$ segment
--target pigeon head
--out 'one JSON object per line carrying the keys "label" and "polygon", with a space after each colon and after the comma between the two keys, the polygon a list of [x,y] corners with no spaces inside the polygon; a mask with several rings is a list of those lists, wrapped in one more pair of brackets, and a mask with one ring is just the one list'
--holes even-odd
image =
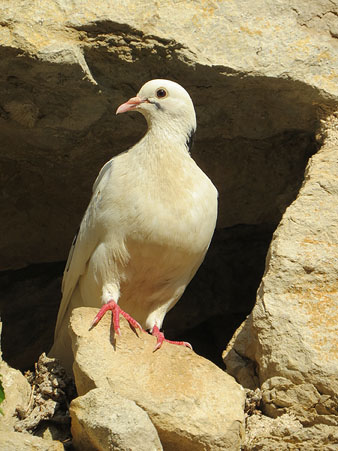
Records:
{"label": "pigeon head", "polygon": [[161,79],[155,79],[144,84],[138,93],[136,97],[133,97],[118,107],[116,114],[123,113],[129,111],[138,111],[146,118],[149,128],[155,129],[170,130],[183,134],[189,137],[195,132],[196,126],[196,119],[194,107],[191,99],[187,91],[177,83],[169,80]]}

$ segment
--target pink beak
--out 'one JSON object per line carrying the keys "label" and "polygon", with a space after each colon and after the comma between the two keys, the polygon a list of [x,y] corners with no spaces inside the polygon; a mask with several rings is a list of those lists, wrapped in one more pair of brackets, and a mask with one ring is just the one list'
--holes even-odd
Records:
{"label": "pink beak", "polygon": [[142,103],[146,102],[146,100],[144,100],[138,97],[134,97],[132,98],[131,98],[126,102],[120,105],[116,111],[116,114],[118,114],[126,112],[134,109],[139,105]]}

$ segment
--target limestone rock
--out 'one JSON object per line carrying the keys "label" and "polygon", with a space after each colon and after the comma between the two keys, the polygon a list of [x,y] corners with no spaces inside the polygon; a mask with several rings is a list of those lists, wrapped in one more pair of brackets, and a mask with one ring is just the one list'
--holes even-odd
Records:
{"label": "limestone rock", "polygon": [[249,338],[248,335],[249,325],[252,321],[252,317],[248,317],[247,320],[242,323],[233,336],[222,355],[223,360],[225,364],[227,372],[233,376],[241,385],[247,389],[255,390],[259,386],[259,382],[255,362],[245,357]]}
{"label": "limestone rock", "polygon": [[[135,113],[116,119],[114,112],[121,102],[134,95],[144,82],[155,77],[169,78],[179,82],[190,92],[196,108],[198,125],[192,154],[199,165],[211,178],[220,192],[219,223],[214,253],[210,248],[206,269],[199,272],[194,281],[195,287],[186,292],[167,328],[177,328],[175,334],[209,321],[201,330],[215,331],[215,341],[222,349],[236,327],[251,310],[263,270],[266,252],[271,236],[285,209],[296,198],[308,159],[321,144],[315,140],[318,115],[322,109],[332,109],[337,100],[336,45],[335,4],[330,0],[296,0],[252,0],[243,3],[205,0],[186,2],[149,0],[146,5],[130,0],[99,0],[94,3],[87,0],[37,2],[33,0],[23,0],[16,3],[0,0],[0,123],[1,152],[0,161],[1,209],[0,236],[1,270],[16,270],[0,279],[1,310],[11,317],[6,323],[6,355],[12,358],[11,364],[26,369],[49,346],[59,299],[53,288],[47,294],[45,276],[51,270],[51,278],[59,276],[45,263],[65,260],[73,237],[91,195],[91,187],[100,168],[111,157],[127,149],[141,137],[145,128],[144,120]],[[39,263],[41,275],[31,286],[28,297],[18,269]],[[19,317],[16,313],[24,303],[29,314]],[[41,303],[33,291],[36,285],[40,294],[46,301]],[[53,316],[42,307],[52,305],[55,312]],[[213,341],[200,338],[200,352],[204,352],[203,343]],[[214,326],[216,315],[220,326]],[[21,334],[32,341],[21,339]]]}
{"label": "limestone rock", "polygon": [[338,444],[338,433],[336,427],[321,424],[310,427],[305,427],[292,415],[285,414],[275,419],[262,415],[253,415],[247,418],[247,433],[245,442],[242,449],[245,451],[259,450],[266,451],[275,451],[277,450],[284,451],[315,450],[336,451]]}
{"label": "limestone rock", "polygon": [[[0,348],[0,377],[4,390],[5,398],[0,406],[4,415],[0,415],[0,449],[6,451],[26,451],[37,450],[60,451],[64,449],[62,443],[51,439],[47,440],[31,435],[25,431],[24,433],[23,422],[18,419],[28,414],[32,408],[35,396],[30,384],[20,371],[10,367],[6,362],[2,360],[1,347]],[[40,414],[43,418],[43,410],[41,407]],[[0,338],[2,324],[0,321]],[[34,426],[38,425],[35,422]]]}
{"label": "limestone rock", "polygon": [[258,292],[257,303],[249,320],[239,334],[240,340],[235,340],[233,348],[239,354],[255,362],[263,392],[263,401],[265,412],[274,417],[291,412],[305,425],[321,424],[338,425],[338,315],[337,281],[338,263],[338,161],[337,157],[338,139],[338,118],[333,116],[326,124],[327,130],[323,147],[311,160],[307,169],[304,183],[296,200],[286,211],[280,224],[274,235],[267,259],[266,272]]}
{"label": "limestone rock", "polygon": [[68,411],[68,405],[75,395],[75,388],[72,379],[67,376],[65,371],[56,359],[48,358],[44,352],[36,363],[34,372],[28,371],[25,376],[32,389],[29,405],[24,409],[20,409],[19,417],[15,425],[15,430],[19,432],[31,432],[44,438],[68,440],[70,435],[70,419]]}
{"label": "limestone rock", "polygon": [[6,431],[5,433],[1,432],[0,435],[0,449],[6,451],[63,451],[64,447],[61,442],[45,440],[39,437],[33,436],[27,433],[15,432]]}
{"label": "limestone rock", "polygon": [[163,450],[156,430],[145,411],[141,408],[133,401],[124,398],[110,388],[98,388],[90,391],[87,394],[77,398],[71,402],[70,412],[72,420],[72,426],[73,444],[77,449],[85,451],[95,450],[104,451],[114,450],[125,451],[133,450],[144,451],[156,451]]}
{"label": "limestone rock", "polygon": [[244,392],[232,378],[210,362],[198,356],[189,349],[174,345],[164,344],[160,350],[154,353],[155,338],[144,332],[136,334],[121,317],[121,336],[117,338],[115,345],[112,339],[111,321],[107,314],[93,330],[87,330],[97,309],[81,308],[73,311],[70,328],[75,358],[73,369],[78,392],[80,396],[95,388],[111,389],[125,398],[133,401],[146,411],[156,428],[163,446],[167,450],[209,450],[238,449],[243,438],[244,402]]}
{"label": "limestone rock", "polygon": [[[265,277],[258,294],[257,306],[227,355],[227,365],[244,385],[254,388],[258,382],[263,384],[265,409],[272,415],[283,415],[294,401],[304,400],[295,414],[305,423],[314,421],[335,422],[336,366],[336,285],[334,277],[337,269],[336,144],[317,139],[319,117],[330,115],[337,107],[337,0],[252,0],[244,3],[201,0],[186,2],[149,0],[145,9],[142,2],[126,1],[51,0],[46,2],[0,0],[0,133],[2,153],[0,158],[1,210],[0,238],[1,270],[16,270],[32,264],[65,260],[73,236],[90,197],[91,187],[100,167],[112,156],[128,148],[143,134],[143,119],[132,114],[116,122],[113,110],[124,100],[132,96],[143,82],[155,76],[174,79],[186,87],[191,94],[197,110],[198,128],[193,153],[198,163],[214,182],[220,193],[219,228],[226,229],[226,237],[222,235],[204,276],[197,275],[187,310],[183,299],[176,308],[197,312],[188,318],[178,312],[172,323],[198,327],[199,318],[205,319],[205,299],[209,301],[208,315],[218,317],[220,331],[236,326],[225,327],[219,311],[220,301],[238,324],[251,309],[260,279],[260,270],[253,279],[251,268],[263,267],[270,235],[284,214],[283,221],[275,234],[268,258]],[[16,315],[24,303],[28,313],[35,307],[35,290],[16,283],[23,275],[9,272],[3,275],[1,312],[6,304],[12,306],[8,328],[8,355],[13,355],[13,364],[27,366],[48,346],[43,344],[51,339],[54,319],[49,312],[50,293],[43,294],[48,311],[43,318],[35,309],[34,318],[45,330],[33,338],[30,314]],[[284,215],[285,209],[296,197],[303,180],[307,160],[321,147],[320,152],[312,158],[301,193]],[[236,241],[236,230],[248,226],[247,234]],[[257,237],[264,227],[269,230],[261,245]],[[35,287],[47,286],[42,276]],[[196,305],[195,291],[200,297],[202,307]],[[38,269],[44,274],[50,270],[42,265]],[[215,319],[209,317],[210,328],[214,329]],[[223,242],[228,261],[222,260],[223,248]],[[250,249],[248,259],[240,248]],[[209,271],[217,275],[210,283]],[[333,122],[327,126],[332,130],[338,126]],[[212,268],[223,268],[220,276]],[[9,285],[16,288],[9,296]]]}
{"label": "limestone rock", "polygon": [[307,159],[312,151],[318,109],[325,105],[331,105],[338,95],[336,67],[337,50],[334,1],[312,0],[310,9],[305,0],[295,2],[266,0],[252,1],[241,7],[235,2],[215,2],[200,0],[189,3],[170,0],[163,2],[148,0],[147,7],[132,0],[98,1],[75,0],[71,2],[52,0],[46,3],[25,0],[14,6],[2,0],[0,4],[0,95],[0,130],[3,153],[1,160],[1,183],[4,189],[1,204],[3,233],[0,242],[2,268],[19,268],[29,264],[65,259],[69,245],[88,201],[92,184],[100,168],[108,158],[128,148],[143,132],[142,119],[133,115],[118,121],[114,120],[114,108],[135,93],[144,82],[156,76],[175,79],[189,89],[196,106],[199,126],[194,153],[203,170],[213,179],[220,192],[219,228],[239,224],[276,223],[287,205],[293,200]]}
{"label": "limestone rock", "polygon": [[[6,362],[2,361],[0,357],[0,373],[5,395],[5,399],[0,406],[4,414],[3,416],[0,416],[0,430],[13,430],[14,426],[18,419],[16,413],[17,409],[25,411],[29,405],[31,393],[31,386],[21,372],[8,366]],[[0,431],[0,437],[2,434]]]}

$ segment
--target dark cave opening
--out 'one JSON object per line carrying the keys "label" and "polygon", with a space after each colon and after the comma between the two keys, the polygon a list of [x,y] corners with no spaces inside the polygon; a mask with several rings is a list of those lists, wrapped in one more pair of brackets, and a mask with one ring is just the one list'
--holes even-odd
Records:
{"label": "dark cave opening", "polygon": [[223,368],[221,356],[223,351],[237,328],[251,311],[255,303],[256,293],[264,272],[266,256],[273,232],[272,228],[268,226],[259,226],[240,225],[227,229],[216,230],[216,231],[204,261],[194,278],[188,286],[182,298],[167,315],[163,327],[168,337],[177,340],[184,340],[191,343],[195,352],[207,358]]}
{"label": "dark cave opening", "polygon": [[[190,341],[196,352],[222,366],[221,353],[235,330],[250,312],[255,302],[256,292],[264,272],[265,260],[271,238],[286,208],[297,196],[308,160],[319,149],[315,137],[317,122],[315,103],[320,99],[320,93],[303,83],[287,80],[249,76],[231,71],[226,75],[223,68],[196,65],[194,71],[171,49],[171,60],[145,49],[148,65],[143,64],[144,56],[133,61],[135,71],[106,45],[93,46],[87,41],[84,52],[88,65],[98,83],[95,87],[83,79],[78,67],[54,64],[6,53],[0,63],[0,92],[4,94],[0,112],[0,134],[3,145],[0,174],[3,196],[0,203],[3,210],[1,251],[3,259],[0,277],[3,358],[11,365],[20,369],[30,369],[42,351],[47,352],[52,342],[60,295],[61,278],[70,243],[89,199],[91,186],[101,166],[110,158],[135,143],[144,131],[144,123],[141,117],[130,115],[117,122],[114,117],[114,107],[136,93],[143,81],[159,77],[176,80],[188,89],[195,104],[198,120],[197,134],[192,154],[197,163],[211,178],[218,189],[220,202],[218,227],[204,262],[179,302],[168,314],[163,325],[167,338]],[[32,112],[28,119],[21,114],[28,109]]]}
{"label": "dark cave opening", "polygon": [[[236,329],[253,307],[255,299],[255,294],[263,273],[265,257],[271,238],[272,231],[270,227],[250,226],[238,226],[231,229],[217,230],[204,262],[180,301],[168,314],[165,320],[164,329],[168,338],[189,341],[197,352],[222,367],[221,354]],[[0,273],[0,290],[2,294],[0,303],[1,319],[3,323],[1,344],[4,360],[14,367],[23,370],[31,369],[41,353],[48,351],[52,343],[56,318],[61,295],[61,282],[65,261],[59,262],[38,264],[17,270],[4,271]]]}

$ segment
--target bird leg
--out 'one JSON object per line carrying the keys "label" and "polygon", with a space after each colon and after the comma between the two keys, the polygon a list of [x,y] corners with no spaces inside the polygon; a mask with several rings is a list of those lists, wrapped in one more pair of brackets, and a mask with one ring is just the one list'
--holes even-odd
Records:
{"label": "bird leg", "polygon": [[175,341],[169,340],[164,338],[164,333],[160,331],[157,325],[155,324],[151,331],[151,334],[157,338],[157,343],[155,347],[153,352],[157,351],[162,346],[163,342],[167,342],[172,344],[181,345],[185,346],[191,349],[192,349],[192,347],[190,343],[182,341]]}
{"label": "bird leg", "polygon": [[140,324],[126,312],[120,308],[114,300],[111,300],[103,305],[95,317],[92,323],[90,328],[94,327],[98,323],[108,310],[112,310],[112,318],[113,322],[114,330],[117,335],[120,335],[120,323],[119,318],[120,314],[126,319],[133,328],[138,328],[142,330],[142,328]]}

